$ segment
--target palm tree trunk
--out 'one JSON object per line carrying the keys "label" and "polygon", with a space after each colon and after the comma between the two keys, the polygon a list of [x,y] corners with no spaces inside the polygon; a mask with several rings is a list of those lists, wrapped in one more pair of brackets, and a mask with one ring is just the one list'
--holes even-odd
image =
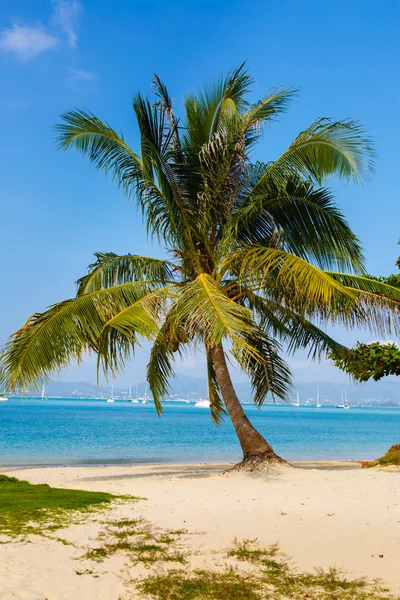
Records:
{"label": "palm tree trunk", "polygon": [[276,454],[271,446],[257,430],[255,429],[246,415],[234,389],[227,365],[222,343],[212,346],[210,350],[218,384],[226,407],[235,429],[243,451],[243,463],[250,462],[257,463],[262,461],[273,462],[284,462],[283,459]]}

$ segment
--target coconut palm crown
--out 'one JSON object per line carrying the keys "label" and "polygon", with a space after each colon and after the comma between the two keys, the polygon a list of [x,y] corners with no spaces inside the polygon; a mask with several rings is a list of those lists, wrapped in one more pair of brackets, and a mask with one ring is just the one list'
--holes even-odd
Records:
{"label": "coconut palm crown", "polygon": [[202,349],[206,354],[211,415],[216,422],[228,412],[242,446],[244,461],[279,460],[263,436],[254,429],[244,412],[233,387],[227,365],[228,354],[251,379],[255,403],[260,406],[270,392],[274,398],[287,400],[291,384],[291,372],[279,353],[283,342],[289,352],[307,348],[313,359],[345,349],[322,330],[327,322],[366,327],[380,334],[397,329],[400,290],[364,277],[362,247],[323,182],[330,175],[359,182],[370,178],[374,157],[370,142],[358,122],[318,119],[299,134],[280,157],[264,162],[251,162],[252,153],[266,125],[284,113],[296,92],[292,89],[276,88],[252,105],[247,99],[253,80],[242,65],[223,79],[185,97],[183,119],[178,119],[166,87],[156,75],[151,100],[137,94],[132,101],[140,134],[140,150],[134,153],[121,134],[89,112],[76,110],[65,113],[57,129],[61,148],[75,148],[88,157],[97,169],[106,171],[140,208],[149,235],[155,237],[166,250],[167,260],[129,254],[124,256],[99,251],[87,274],[77,281],[77,295],[31,317],[10,339],[3,354],[3,384],[22,387],[45,378],[91,351],[97,354],[99,368],[112,375],[121,370],[144,338],[153,342],[147,374],[157,412],[162,412],[161,400],[168,394],[175,356]]}

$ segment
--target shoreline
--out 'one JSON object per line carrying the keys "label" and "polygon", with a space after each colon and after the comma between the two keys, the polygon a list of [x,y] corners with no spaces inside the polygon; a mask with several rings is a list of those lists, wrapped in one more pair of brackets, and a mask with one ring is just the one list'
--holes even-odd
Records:
{"label": "shoreline", "polygon": [[[90,469],[127,468],[150,468],[154,467],[190,469],[191,468],[217,468],[226,469],[236,464],[236,461],[207,462],[146,462],[141,462],[90,463],[72,464],[65,463],[37,464],[15,464],[5,465],[0,464],[0,472],[36,470],[41,469]],[[362,460],[346,459],[330,459],[326,460],[322,459],[310,460],[288,460],[287,464],[295,468],[302,469],[342,469],[361,468],[362,462],[375,460],[371,458],[367,458]]]}

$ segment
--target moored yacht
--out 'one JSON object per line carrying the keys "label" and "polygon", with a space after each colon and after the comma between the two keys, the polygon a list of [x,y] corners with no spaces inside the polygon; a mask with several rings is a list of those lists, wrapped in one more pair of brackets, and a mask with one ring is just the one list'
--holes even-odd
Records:
{"label": "moored yacht", "polygon": [[113,386],[112,384],[111,392],[111,396],[107,399],[107,403],[114,403],[115,399],[113,390]]}
{"label": "moored yacht", "polygon": [[201,399],[194,404],[194,407],[206,408],[210,408],[210,400],[207,398],[203,399]]}

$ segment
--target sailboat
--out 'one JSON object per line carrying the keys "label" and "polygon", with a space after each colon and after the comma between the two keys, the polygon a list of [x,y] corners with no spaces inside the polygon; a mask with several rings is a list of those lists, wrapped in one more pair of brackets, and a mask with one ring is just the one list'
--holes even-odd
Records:
{"label": "sailboat", "polygon": [[132,400],[132,403],[139,403],[138,397],[137,384],[136,385],[136,390],[135,399]]}
{"label": "sailboat", "polygon": [[114,395],[113,386],[112,384],[111,391],[111,396],[107,399],[107,403],[114,403],[115,400]]}
{"label": "sailboat", "polygon": [[0,402],[4,402],[8,400],[8,399],[5,395],[5,393],[0,393]]}
{"label": "sailboat", "polygon": [[319,388],[317,388],[317,393],[316,408],[321,408],[322,405],[320,401],[319,390]]}
{"label": "sailboat", "polygon": [[132,401],[131,392],[131,386],[129,386],[128,389],[128,394],[126,398],[125,399],[126,402],[130,402]]}
{"label": "sailboat", "polygon": [[348,404],[347,397],[347,389],[345,386],[344,397],[344,408],[345,410],[349,410],[350,409],[350,405]]}
{"label": "sailboat", "polygon": [[144,396],[142,402],[142,404],[146,404],[148,403],[147,390],[147,382],[146,380],[145,387]]}
{"label": "sailboat", "polygon": [[345,410],[349,410],[350,408],[350,406],[347,401],[347,389],[345,386],[344,392],[342,389],[341,394],[341,399],[342,397],[341,403],[337,405],[337,408],[340,408]]}
{"label": "sailboat", "polygon": [[46,400],[45,393],[45,388],[44,384],[42,385],[41,400]]}
{"label": "sailboat", "polygon": [[296,402],[292,404],[294,405],[293,406],[299,407],[300,406],[299,391],[297,390],[296,398]]}

